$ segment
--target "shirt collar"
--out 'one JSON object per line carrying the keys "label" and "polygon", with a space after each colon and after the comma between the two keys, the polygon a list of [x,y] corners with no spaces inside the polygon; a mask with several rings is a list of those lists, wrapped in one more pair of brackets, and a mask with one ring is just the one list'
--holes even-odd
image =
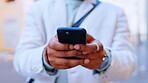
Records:
{"label": "shirt collar", "polygon": [[[88,2],[90,3],[95,4],[96,4],[96,0],[83,0]],[[51,0],[55,2],[58,1],[58,0]],[[59,0],[60,1],[62,0]]]}
{"label": "shirt collar", "polygon": [[93,4],[96,4],[96,0],[85,0],[83,1],[87,1]]}

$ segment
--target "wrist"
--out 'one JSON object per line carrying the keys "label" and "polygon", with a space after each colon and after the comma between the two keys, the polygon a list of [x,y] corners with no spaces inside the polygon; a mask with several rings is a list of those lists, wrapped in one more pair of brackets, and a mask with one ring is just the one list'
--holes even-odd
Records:
{"label": "wrist", "polygon": [[43,65],[45,69],[48,73],[48,74],[53,75],[55,75],[57,73],[57,69],[56,69],[50,65],[48,59],[46,59],[47,57],[46,49],[44,49],[42,56]]}
{"label": "wrist", "polygon": [[109,67],[111,63],[111,55],[112,57],[111,52],[109,49],[105,49],[106,53],[103,58],[102,62],[99,67],[99,68],[95,70],[94,74],[97,73],[105,72]]}

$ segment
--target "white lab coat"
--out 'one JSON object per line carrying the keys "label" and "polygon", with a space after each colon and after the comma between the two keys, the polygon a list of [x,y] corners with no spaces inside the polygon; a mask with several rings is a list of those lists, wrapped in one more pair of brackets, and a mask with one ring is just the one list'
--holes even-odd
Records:
{"label": "white lab coat", "polygon": [[[112,58],[111,64],[110,66],[105,73],[100,75],[98,74],[93,75],[93,74],[92,70],[87,69],[81,66],[73,67],[75,68],[68,69],[68,79],[69,83],[109,83],[112,81],[127,79],[132,74],[135,69],[136,62],[134,52],[132,48],[131,44],[129,41],[129,32],[127,20],[123,10],[122,9],[107,3],[101,3],[98,7],[91,12],[91,13],[85,20],[80,27],[82,27],[86,29],[88,33],[98,40],[99,40],[103,43],[104,47],[111,50]],[[66,26],[67,19],[66,15],[66,11],[65,4],[64,0],[41,0],[36,3],[30,10],[27,14],[26,19],[25,17],[25,22],[21,39],[18,45],[14,60],[14,66],[17,72],[18,72],[28,77],[34,78],[35,79],[35,83],[54,83],[55,80],[58,75],[59,74],[52,76],[47,74],[43,66],[42,59],[42,54],[43,50],[50,40],[52,38],[56,35],[56,30],[58,27],[62,27]],[[91,3],[95,3],[95,0],[85,0],[80,7],[77,14],[75,19],[74,22],[78,21],[83,15],[93,7]]]}

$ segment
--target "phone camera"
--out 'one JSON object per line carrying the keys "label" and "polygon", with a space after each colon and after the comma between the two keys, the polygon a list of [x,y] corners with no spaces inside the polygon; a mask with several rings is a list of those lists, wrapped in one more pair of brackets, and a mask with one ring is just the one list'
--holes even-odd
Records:
{"label": "phone camera", "polygon": [[69,35],[69,32],[65,32],[66,35]]}

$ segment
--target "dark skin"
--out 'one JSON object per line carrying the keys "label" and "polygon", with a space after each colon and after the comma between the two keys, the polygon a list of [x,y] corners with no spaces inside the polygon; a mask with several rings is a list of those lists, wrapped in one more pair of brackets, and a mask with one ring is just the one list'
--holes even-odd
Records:
{"label": "dark skin", "polygon": [[[101,63],[103,58],[106,53],[104,49],[103,50],[103,46],[100,41],[94,39],[91,35],[87,34],[87,43],[86,45],[80,44],[73,45],[71,44],[65,44],[58,42],[58,39],[56,35],[54,38],[51,39],[51,40],[47,46],[46,45],[45,52],[45,56],[46,60],[49,64],[50,65],[57,69],[68,69],[76,66],[81,65],[86,68],[91,69],[98,69]],[[97,50],[97,46],[94,44],[93,44],[94,42],[98,44],[100,49],[98,50],[100,51],[95,51]]]}

